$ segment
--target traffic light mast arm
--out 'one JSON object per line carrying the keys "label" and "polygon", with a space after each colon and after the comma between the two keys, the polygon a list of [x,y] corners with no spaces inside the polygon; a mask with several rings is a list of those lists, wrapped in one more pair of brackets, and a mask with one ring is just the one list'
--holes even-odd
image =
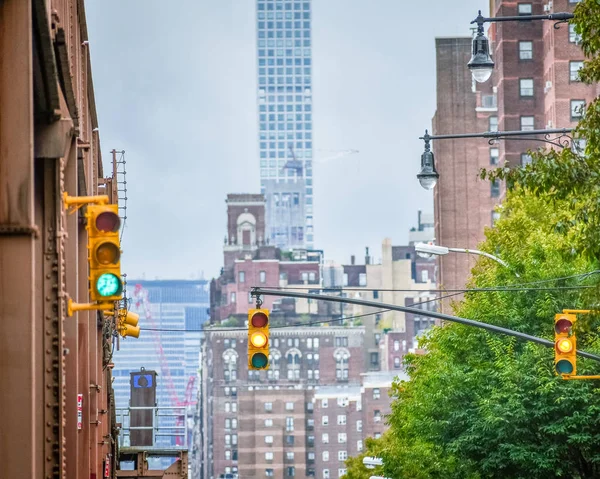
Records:
{"label": "traffic light mast arm", "polygon": [[[487,330],[488,331],[511,336],[548,347],[555,348],[555,342],[498,326],[477,321],[436,312],[423,310],[416,308],[360,299],[348,298],[315,294],[277,290],[265,289],[258,287],[252,287],[251,296],[256,296],[260,295],[302,298],[351,304],[373,307],[414,314],[420,316],[430,317],[446,321],[454,322]],[[577,350],[576,355],[600,362],[600,356]]]}
{"label": "traffic light mast arm", "polygon": [[110,198],[106,195],[88,196],[69,196],[67,192],[63,192],[63,202],[65,206],[65,209],[69,210],[69,213],[72,213],[76,211],[81,207],[89,203],[101,205],[108,204]]}
{"label": "traffic light mast arm", "polygon": [[68,302],[68,316],[71,317],[73,313],[79,311],[100,310],[105,311],[114,310],[115,306],[113,302],[99,303],[74,303],[69,297]]}

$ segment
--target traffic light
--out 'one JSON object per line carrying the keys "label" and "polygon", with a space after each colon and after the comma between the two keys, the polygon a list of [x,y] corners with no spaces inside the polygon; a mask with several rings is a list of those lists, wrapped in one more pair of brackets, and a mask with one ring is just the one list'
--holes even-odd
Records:
{"label": "traffic light", "polygon": [[250,309],[248,315],[248,366],[249,370],[253,370],[268,369],[269,363],[269,311],[266,309]]}
{"label": "traffic light", "polygon": [[121,252],[120,247],[119,230],[121,222],[118,213],[118,204],[103,204],[99,205],[89,204],[87,208],[88,250],[88,257],[90,269],[90,297],[92,301],[107,302],[121,299],[123,288],[120,267],[120,258]]}
{"label": "traffic light", "polygon": [[575,314],[567,314],[564,313],[555,315],[555,369],[557,374],[564,375],[576,375],[576,336],[574,330],[574,325],[577,318]]}
{"label": "traffic light", "polygon": [[139,338],[140,331],[140,327],[138,326],[139,320],[139,315],[125,309],[121,309],[118,313],[118,322],[117,327],[118,331],[121,336],[126,337],[130,336],[132,337]]}

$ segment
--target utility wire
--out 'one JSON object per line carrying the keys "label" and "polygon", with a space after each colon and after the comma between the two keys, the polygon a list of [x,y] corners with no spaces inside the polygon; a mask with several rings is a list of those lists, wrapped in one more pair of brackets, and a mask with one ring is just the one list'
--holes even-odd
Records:
{"label": "utility wire", "polygon": [[[315,321],[302,324],[285,325],[277,326],[273,326],[269,328],[270,330],[287,328],[311,326],[321,324],[358,319],[391,311],[390,308],[350,317]],[[202,332],[207,333],[228,331],[248,331],[247,327],[232,328],[220,327],[209,329],[197,329],[193,330],[187,329],[172,329],[150,328],[143,327],[142,331],[176,332]],[[454,293],[415,304],[421,304],[438,301],[454,296],[462,293]]]}

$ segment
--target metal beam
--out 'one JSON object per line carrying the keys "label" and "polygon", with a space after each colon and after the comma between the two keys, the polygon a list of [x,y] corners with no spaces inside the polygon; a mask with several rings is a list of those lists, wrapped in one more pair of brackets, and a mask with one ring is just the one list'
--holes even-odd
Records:
{"label": "metal beam", "polygon": [[[436,312],[428,311],[416,308],[360,299],[346,298],[323,295],[277,290],[264,289],[259,287],[252,287],[251,296],[258,296],[262,295],[301,298],[335,302],[353,304],[402,312],[453,322],[486,330],[492,332],[515,337],[519,339],[536,343],[548,347],[554,348],[555,345],[553,341],[530,335],[502,327],[468,319]],[[578,350],[577,355],[600,362],[600,356]]]}

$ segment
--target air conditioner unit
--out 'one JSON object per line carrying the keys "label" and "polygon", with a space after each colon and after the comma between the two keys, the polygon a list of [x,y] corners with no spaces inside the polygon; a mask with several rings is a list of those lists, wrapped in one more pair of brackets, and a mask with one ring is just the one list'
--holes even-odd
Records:
{"label": "air conditioner unit", "polygon": [[545,4],[543,7],[543,11],[546,12],[550,12],[550,6],[549,4]]}

